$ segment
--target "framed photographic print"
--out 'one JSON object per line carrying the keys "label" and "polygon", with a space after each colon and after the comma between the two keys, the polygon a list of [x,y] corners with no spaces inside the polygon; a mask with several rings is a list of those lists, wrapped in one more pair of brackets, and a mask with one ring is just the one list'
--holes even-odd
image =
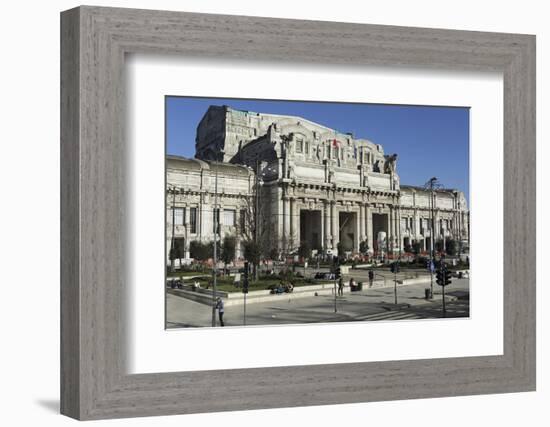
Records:
{"label": "framed photographic print", "polygon": [[84,6],[61,13],[62,59],[62,176],[61,391],[62,413],[80,420],[298,406],[535,390],[535,273],[531,266],[535,259],[535,36],[93,7]]}

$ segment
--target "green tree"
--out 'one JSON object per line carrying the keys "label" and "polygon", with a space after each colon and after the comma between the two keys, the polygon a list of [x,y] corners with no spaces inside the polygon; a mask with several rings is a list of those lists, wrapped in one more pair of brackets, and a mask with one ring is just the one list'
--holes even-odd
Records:
{"label": "green tree", "polygon": [[261,246],[253,240],[248,240],[243,243],[244,256],[246,260],[250,262],[253,266],[253,272],[254,280],[257,280],[258,276],[258,268],[261,258]]}
{"label": "green tree", "polygon": [[224,263],[226,269],[227,265],[235,259],[236,247],[236,240],[234,236],[228,236],[226,235],[223,240],[221,251],[221,259]]}
{"label": "green tree", "polygon": [[269,258],[272,260],[278,260],[280,255],[279,248],[275,245],[276,246],[272,246],[269,250]]}
{"label": "green tree", "polygon": [[213,242],[204,243],[197,241],[192,241],[190,244],[190,256],[196,260],[201,261],[205,261],[213,257]]}
{"label": "green tree", "polygon": [[454,256],[458,254],[459,248],[459,243],[457,240],[448,238],[446,241],[446,253],[451,256]]}
{"label": "green tree", "polygon": [[305,260],[309,259],[311,255],[311,248],[310,244],[306,241],[302,241],[298,249],[298,255]]}
{"label": "green tree", "polygon": [[175,238],[174,241],[173,246],[170,250],[169,254],[169,258],[172,262],[177,259],[180,261],[180,268],[182,264],[182,258],[186,257],[185,256],[185,243],[184,239],[180,238]]}

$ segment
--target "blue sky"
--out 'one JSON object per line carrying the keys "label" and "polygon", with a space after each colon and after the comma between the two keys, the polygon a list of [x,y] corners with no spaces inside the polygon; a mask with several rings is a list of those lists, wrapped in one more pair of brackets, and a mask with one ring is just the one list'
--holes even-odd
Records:
{"label": "blue sky", "polygon": [[328,103],[316,102],[247,100],[219,98],[166,97],[166,132],[167,154],[194,157],[196,128],[200,120],[210,105],[228,105],[234,108],[263,113],[285,114],[299,116],[345,133],[352,132],[356,138],[365,138],[382,145],[386,154],[398,153],[397,171],[402,184],[422,186],[431,176],[436,176],[446,188],[455,188],[464,192],[469,202],[469,109],[465,107],[410,106],[375,104]]}

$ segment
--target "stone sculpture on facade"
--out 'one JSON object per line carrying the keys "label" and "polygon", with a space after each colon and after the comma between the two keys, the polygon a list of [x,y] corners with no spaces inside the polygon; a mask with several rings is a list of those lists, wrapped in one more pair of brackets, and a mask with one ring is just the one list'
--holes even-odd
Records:
{"label": "stone sculpture on facade", "polygon": [[384,167],[384,173],[389,174],[394,174],[396,173],[397,161],[397,154],[393,154],[391,155],[386,155],[384,156],[385,160]]}

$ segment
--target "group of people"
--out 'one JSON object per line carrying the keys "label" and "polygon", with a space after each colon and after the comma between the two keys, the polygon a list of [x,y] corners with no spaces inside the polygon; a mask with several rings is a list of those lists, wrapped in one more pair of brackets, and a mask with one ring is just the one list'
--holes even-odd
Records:
{"label": "group of people", "polygon": [[[339,296],[343,296],[344,290],[344,280],[342,276],[339,279],[338,284],[338,288],[337,295]],[[369,288],[372,288],[374,280],[374,273],[373,269],[368,270]],[[349,284],[350,290],[356,290],[357,286],[358,286],[357,283],[353,277],[351,277],[349,281]]]}
{"label": "group of people", "polygon": [[294,285],[290,282],[288,282],[280,281],[279,284],[271,289],[271,292],[277,294],[287,293],[291,293],[293,291]]}

